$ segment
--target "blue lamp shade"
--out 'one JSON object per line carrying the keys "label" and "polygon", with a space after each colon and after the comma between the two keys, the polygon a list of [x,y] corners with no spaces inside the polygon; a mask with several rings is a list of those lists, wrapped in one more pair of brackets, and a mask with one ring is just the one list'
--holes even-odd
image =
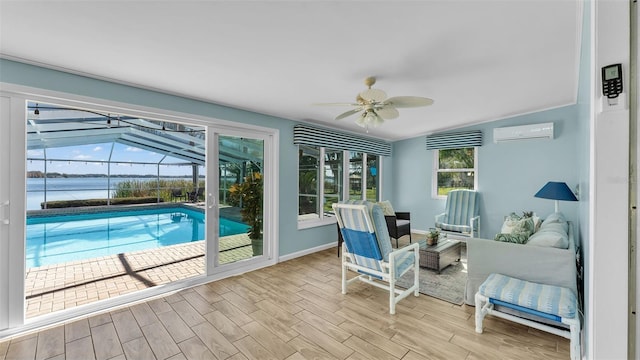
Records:
{"label": "blue lamp shade", "polygon": [[555,200],[555,211],[558,212],[559,210],[559,200],[568,201],[578,201],[574,194],[570,189],[566,183],[562,182],[549,182],[541,188],[534,196],[538,198],[543,198],[548,199]]}

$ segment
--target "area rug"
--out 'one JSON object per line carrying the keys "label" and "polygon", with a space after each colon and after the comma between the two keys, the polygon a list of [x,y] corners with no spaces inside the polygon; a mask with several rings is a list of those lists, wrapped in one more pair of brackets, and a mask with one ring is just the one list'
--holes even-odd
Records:
{"label": "area rug", "polygon": [[[467,268],[466,247],[463,243],[461,260],[450,265],[442,270],[439,275],[437,271],[424,268],[420,268],[419,281],[420,281],[419,292],[457,305],[462,305],[464,301],[464,291],[467,278]],[[411,269],[397,281],[397,286],[406,288],[412,285],[414,273]]]}

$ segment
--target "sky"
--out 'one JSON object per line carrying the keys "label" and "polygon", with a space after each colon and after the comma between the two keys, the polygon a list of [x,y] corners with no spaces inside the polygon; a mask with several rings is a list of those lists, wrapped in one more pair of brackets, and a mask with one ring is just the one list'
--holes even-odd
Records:
{"label": "sky", "polygon": [[[108,161],[111,150],[112,143],[53,148],[46,149],[46,159],[61,159],[66,161],[48,161],[47,166],[47,172],[54,172],[70,174],[107,174],[108,168],[107,163],[97,163],[91,161]],[[111,175],[157,175],[158,168],[156,164],[162,159],[164,155],[118,143],[114,143],[111,159],[113,162],[117,161],[122,163],[112,163],[111,168]],[[27,159],[34,159],[27,162],[27,171],[44,171],[44,162],[35,159],[44,159],[44,149],[27,150]],[[160,176],[191,176],[191,166],[172,166],[160,165]],[[170,157],[163,159],[163,163],[185,163],[185,161]],[[135,162],[153,163],[148,165],[131,164]]]}

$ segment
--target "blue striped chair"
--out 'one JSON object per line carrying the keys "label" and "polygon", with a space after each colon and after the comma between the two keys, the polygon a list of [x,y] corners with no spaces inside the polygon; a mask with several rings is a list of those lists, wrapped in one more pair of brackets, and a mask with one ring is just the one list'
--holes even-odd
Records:
{"label": "blue striped chair", "polygon": [[[383,211],[378,204],[361,200],[355,200],[342,203],[334,203],[332,206],[337,219],[339,228],[344,240],[342,247],[342,293],[347,294],[347,284],[358,280],[389,291],[389,298],[390,314],[395,314],[396,304],[413,292],[415,296],[419,296],[419,244],[415,243],[397,250],[393,251],[390,240]],[[410,270],[414,269],[414,284],[405,290],[395,288],[396,280]],[[359,273],[359,275],[347,281],[347,274],[349,270]]]}
{"label": "blue striped chair", "polygon": [[448,193],[447,199],[445,207],[445,212],[435,216],[435,227],[441,231],[452,235],[456,235],[466,237],[479,237],[480,227],[479,204],[479,194],[473,190],[459,189],[461,190],[453,190]]}

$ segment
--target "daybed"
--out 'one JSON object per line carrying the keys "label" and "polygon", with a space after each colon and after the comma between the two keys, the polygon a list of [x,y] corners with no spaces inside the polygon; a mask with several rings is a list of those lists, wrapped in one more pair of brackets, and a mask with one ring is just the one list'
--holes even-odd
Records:
{"label": "daybed", "polygon": [[[568,229],[568,248],[562,248],[505,242],[488,239],[474,238],[467,240],[467,258],[468,274],[465,292],[465,302],[470,305],[475,305],[475,295],[481,285],[491,273],[496,273],[527,281],[570,288],[577,297],[576,268],[576,248],[572,222],[566,222]],[[564,218],[559,212],[549,216],[548,218]]]}

